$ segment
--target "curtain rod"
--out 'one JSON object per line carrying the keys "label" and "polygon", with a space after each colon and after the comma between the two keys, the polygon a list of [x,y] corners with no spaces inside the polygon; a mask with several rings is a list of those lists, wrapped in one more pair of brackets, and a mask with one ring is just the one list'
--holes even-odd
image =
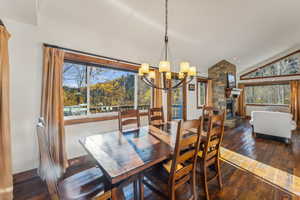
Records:
{"label": "curtain rod", "polygon": [[[114,61],[121,62],[129,64],[138,65],[138,66],[142,64],[134,62],[133,62],[121,59],[118,59],[106,56],[99,55],[91,53],[78,50],[62,47],[55,45],[45,43],[43,44],[45,47],[49,47],[63,50],[77,53],[82,54],[83,54],[87,55],[101,58]],[[151,66],[151,67],[156,68],[156,67]]]}

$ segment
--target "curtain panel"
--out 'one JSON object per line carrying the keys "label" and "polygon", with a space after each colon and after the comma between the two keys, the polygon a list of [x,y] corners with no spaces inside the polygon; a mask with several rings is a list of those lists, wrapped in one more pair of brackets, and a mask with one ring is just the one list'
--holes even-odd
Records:
{"label": "curtain panel", "polygon": [[[156,108],[164,106],[162,104],[162,90],[158,89],[154,89],[153,102],[153,107],[157,107]],[[155,84],[159,87],[161,87],[162,84],[160,83],[162,82],[160,73],[159,72],[156,68],[155,70]]]}
{"label": "curtain panel", "polygon": [[242,90],[239,97],[238,98],[238,106],[237,111],[240,116],[245,117],[246,115],[246,111],[245,98],[245,94],[244,90],[245,86],[244,84],[239,84],[238,87],[239,89],[243,89]]}
{"label": "curtain panel", "polygon": [[9,89],[10,88],[9,81],[10,83],[9,76],[9,65],[8,46],[8,42],[10,35],[2,23],[1,22],[0,29],[0,159],[0,200],[9,200],[13,199],[13,194],[12,171],[11,145],[10,112],[10,105],[9,98],[10,94]]}
{"label": "curtain panel", "polygon": [[291,114],[293,115],[293,119],[297,124],[298,129],[300,126],[300,81],[298,80],[292,80],[291,82],[290,80],[291,96],[290,108]]}
{"label": "curtain panel", "polygon": [[[43,73],[42,84],[41,116],[45,122],[45,133],[44,133],[47,138],[49,145],[49,150],[55,166],[60,171],[59,175],[63,174],[68,165],[65,146],[64,114],[63,111],[64,106],[63,101],[62,75],[64,59],[64,51],[54,48],[44,47]],[[51,195],[57,191],[52,187],[53,185],[49,179],[45,181],[47,181],[49,191]],[[46,180],[48,176],[47,174],[47,170],[39,169],[40,175],[43,179],[43,176]],[[43,159],[40,159],[40,166],[43,166]]]}
{"label": "curtain panel", "polygon": [[213,93],[212,88],[212,80],[208,80],[207,83],[207,95],[206,99],[207,97],[207,101],[206,105],[209,106],[213,106],[213,101],[212,99],[213,95],[212,91]]}

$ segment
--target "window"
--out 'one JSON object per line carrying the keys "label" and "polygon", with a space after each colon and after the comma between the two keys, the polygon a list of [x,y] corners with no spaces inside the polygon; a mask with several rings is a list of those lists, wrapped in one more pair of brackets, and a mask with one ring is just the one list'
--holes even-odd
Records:
{"label": "window", "polygon": [[205,80],[197,80],[197,107],[199,108],[204,107],[202,106],[206,104],[207,94],[207,81]]}
{"label": "window", "polygon": [[120,109],[131,109],[135,108],[142,109],[149,109],[151,102],[151,88],[138,79],[137,72],[127,71],[120,69],[110,68],[106,66],[92,66],[81,64],[77,64],[67,61],[64,63],[63,79],[64,99],[64,117],[73,116],[87,116],[102,113],[115,112]]}
{"label": "window", "polygon": [[286,105],[290,104],[290,85],[288,84],[280,84],[276,85],[264,85],[246,86],[245,89],[245,98],[246,104],[260,104],[265,105],[263,104],[270,105]]}
{"label": "window", "polygon": [[[183,119],[183,88],[179,87],[180,88],[173,89],[172,92],[172,100],[171,98],[172,104],[172,119]],[[174,79],[173,85],[174,83],[174,85],[179,83],[181,81],[178,79]]]}
{"label": "window", "polygon": [[295,75],[300,75],[300,50],[283,57],[263,66],[257,68],[250,72],[246,73],[241,76],[241,80],[254,79],[264,78],[271,77],[290,76]]}

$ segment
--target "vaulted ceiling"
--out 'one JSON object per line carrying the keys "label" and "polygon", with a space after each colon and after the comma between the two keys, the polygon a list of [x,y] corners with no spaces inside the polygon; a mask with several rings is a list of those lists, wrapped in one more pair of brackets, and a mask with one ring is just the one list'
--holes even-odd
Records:
{"label": "vaulted ceiling", "polygon": [[[261,61],[292,47],[300,42],[300,0],[270,0],[266,1],[256,0],[247,1],[243,0],[228,0],[224,1],[216,0],[169,0],[169,18],[171,57],[174,61],[187,60],[196,65],[203,73],[209,67],[221,60],[225,59],[237,65],[239,72]],[[135,45],[140,51],[140,55],[136,56],[134,61],[149,61],[153,64],[157,63],[161,56],[161,50],[163,37],[164,15],[164,0],[75,0],[42,0],[38,1],[32,0],[21,1],[13,0],[1,0],[0,9],[0,16],[10,17],[28,23],[39,25],[44,22],[38,18],[49,19],[67,24],[75,24],[102,37],[114,38],[118,41],[126,41]]]}

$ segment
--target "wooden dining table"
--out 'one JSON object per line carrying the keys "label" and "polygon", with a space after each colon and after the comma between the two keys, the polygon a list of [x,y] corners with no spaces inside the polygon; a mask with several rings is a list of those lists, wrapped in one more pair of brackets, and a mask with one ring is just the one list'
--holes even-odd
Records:
{"label": "wooden dining table", "polygon": [[[80,139],[80,142],[89,155],[92,157],[96,164],[100,167],[107,179],[112,185],[115,188],[127,179],[134,177],[134,189],[135,198],[143,199],[144,195],[143,176],[143,171],[165,160],[170,158],[174,149],[178,123],[177,121],[172,121],[159,126],[145,126],[141,127],[137,130],[125,130],[122,132],[116,131],[96,134]],[[116,189],[113,189],[112,194],[113,200],[117,199]]]}

